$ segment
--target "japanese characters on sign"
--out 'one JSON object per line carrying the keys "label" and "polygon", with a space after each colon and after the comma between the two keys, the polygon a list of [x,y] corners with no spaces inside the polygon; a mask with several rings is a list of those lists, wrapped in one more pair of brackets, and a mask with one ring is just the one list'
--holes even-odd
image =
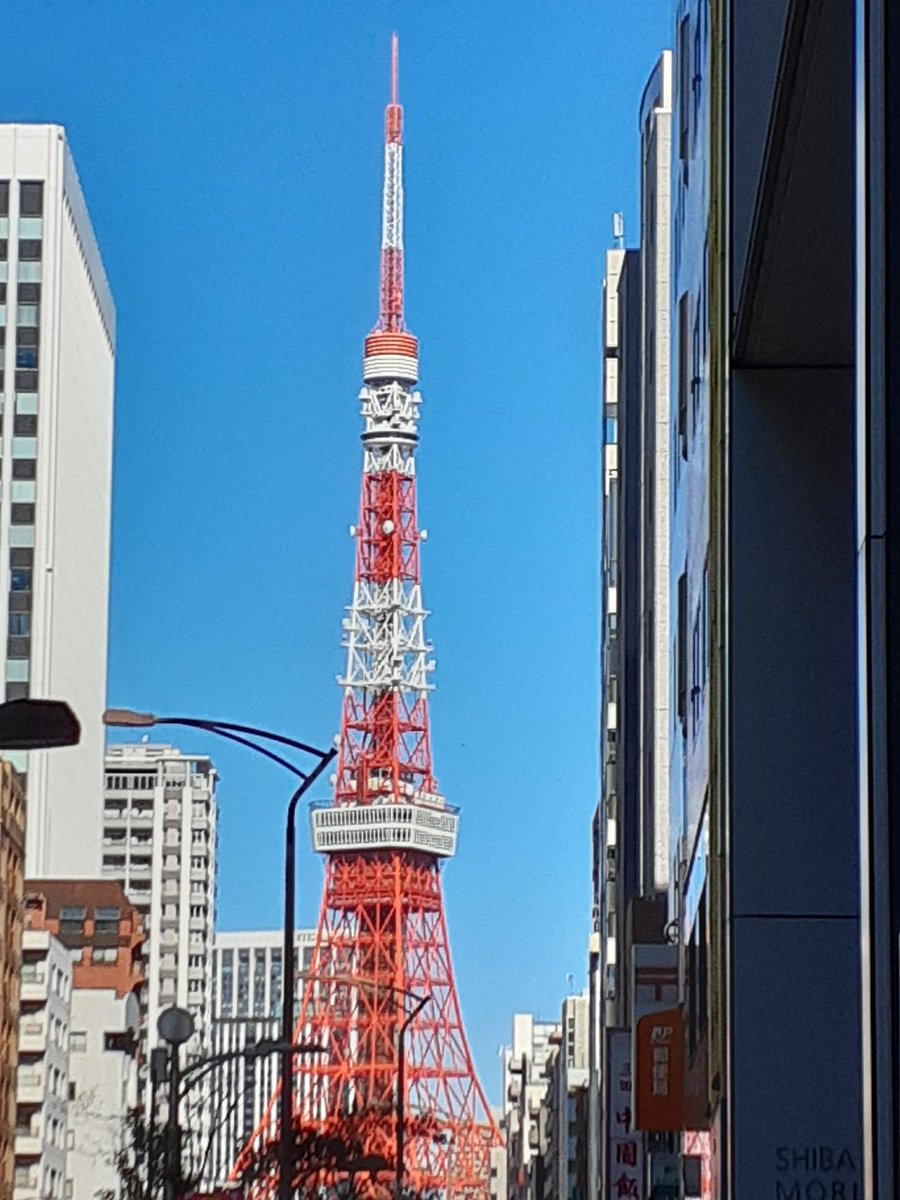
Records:
{"label": "japanese characters on sign", "polygon": [[643,1134],[635,1130],[633,1119],[633,1100],[630,1034],[626,1031],[614,1031],[609,1034],[609,1049],[607,1081],[608,1145],[607,1165],[608,1171],[606,1194],[611,1200],[644,1200],[644,1163],[645,1151]]}
{"label": "japanese characters on sign", "polygon": [[684,1062],[684,1042],[683,1019],[679,1009],[670,1009],[642,1017],[637,1023],[635,1040],[637,1063],[636,1077],[635,1126],[641,1130],[659,1132],[672,1132],[681,1129],[683,1124]]}

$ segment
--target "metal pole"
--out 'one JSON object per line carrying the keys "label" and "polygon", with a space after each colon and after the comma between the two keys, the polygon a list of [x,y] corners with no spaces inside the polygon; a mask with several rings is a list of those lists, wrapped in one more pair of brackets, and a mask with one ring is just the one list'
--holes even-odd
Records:
{"label": "metal pole", "polygon": [[283,946],[282,1017],[281,1039],[284,1046],[281,1057],[281,1067],[278,1200],[290,1200],[293,1192],[294,1160],[293,1107],[295,1056],[293,1051],[295,984],[295,947],[294,942],[296,898],[296,809],[302,797],[336,756],[336,749],[332,748],[295,790],[288,804],[285,833]]}
{"label": "metal pole", "polygon": [[170,1059],[168,1105],[166,1142],[165,1200],[179,1200],[181,1165],[181,1145],[179,1119],[180,1064],[179,1060],[180,1046],[173,1043],[170,1047]]}
{"label": "metal pole", "polygon": [[417,1002],[400,1026],[398,1033],[397,1091],[395,1107],[396,1129],[395,1192],[395,1200],[402,1200],[405,1142],[405,1111],[406,1065],[405,1039],[407,1030],[415,1017],[429,1001],[430,995],[417,998]]}
{"label": "metal pole", "polygon": [[395,1200],[402,1200],[405,1140],[405,1035],[411,1017],[407,1017],[401,1026],[398,1035],[397,1091],[396,1100],[396,1151],[395,1174]]}
{"label": "metal pole", "polygon": [[150,1052],[150,1081],[151,1093],[149,1123],[147,1134],[147,1200],[153,1200],[156,1182],[156,1173],[158,1153],[157,1130],[157,1117],[159,1088],[165,1082],[168,1071],[168,1055],[164,1047],[157,1047]]}
{"label": "metal pole", "polygon": [[150,1085],[150,1102],[149,1123],[146,1135],[147,1140],[146,1159],[146,1177],[147,1181],[146,1192],[147,1200],[153,1200],[153,1194],[155,1182],[155,1148],[157,1105],[157,1084],[151,1068]]}

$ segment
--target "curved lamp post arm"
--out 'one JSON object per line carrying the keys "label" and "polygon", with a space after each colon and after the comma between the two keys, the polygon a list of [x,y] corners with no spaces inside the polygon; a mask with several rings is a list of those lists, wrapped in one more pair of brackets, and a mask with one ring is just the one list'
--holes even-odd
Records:
{"label": "curved lamp post arm", "polygon": [[204,730],[211,733],[226,732],[245,735],[280,744],[319,759],[323,757],[327,752],[293,738],[256,727],[247,725],[210,719],[175,716],[161,716],[151,713],[144,713],[129,709],[107,709],[103,716],[103,723],[108,726],[133,728],[152,727],[162,725],[175,725]]}

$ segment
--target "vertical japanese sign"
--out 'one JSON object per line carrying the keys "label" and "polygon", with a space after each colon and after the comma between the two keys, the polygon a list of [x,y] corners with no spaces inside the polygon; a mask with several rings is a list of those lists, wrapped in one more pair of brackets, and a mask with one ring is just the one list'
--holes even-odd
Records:
{"label": "vertical japanese sign", "polygon": [[677,1132],[683,1128],[684,1064],[684,1034],[682,1013],[679,1009],[671,1009],[644,1016],[637,1022],[635,1042],[637,1059],[635,1075],[635,1126],[642,1130],[662,1132]]}
{"label": "vertical japanese sign", "polygon": [[634,1110],[630,1031],[623,1030],[610,1032],[607,1080],[607,1118],[608,1140],[607,1173],[605,1196],[610,1200],[644,1200],[644,1166],[645,1158],[644,1135],[634,1129]]}

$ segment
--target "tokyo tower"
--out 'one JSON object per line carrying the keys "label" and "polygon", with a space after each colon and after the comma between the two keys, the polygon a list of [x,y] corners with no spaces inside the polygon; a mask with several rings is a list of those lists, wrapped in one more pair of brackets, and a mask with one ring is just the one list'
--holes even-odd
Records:
{"label": "tokyo tower", "polygon": [[[421,396],[418,391],[418,342],[404,325],[402,109],[398,101],[397,35],[392,42],[391,100],[386,108],[379,321],[364,343],[362,405],[364,459],[359,524],[350,529],[357,545],[354,596],[343,623],[346,666],[340,743],[332,802],[312,807],[313,847],[326,857],[326,873],[314,955],[304,985],[294,1042],[323,1047],[321,1053],[298,1053],[293,1111],[297,1147],[293,1188],[308,1196],[352,1181],[353,1194],[384,1200],[393,1195],[399,1132],[403,1196],[487,1200],[490,1149],[501,1142],[473,1067],[455,987],[442,899],[440,864],[455,853],[459,816],[440,794],[432,768],[428,702],[431,669],[421,586],[415,464]],[[278,1169],[270,1150],[278,1133],[278,1106],[276,1100],[240,1156],[232,1176],[254,1178],[248,1193],[268,1199],[276,1194]]]}

